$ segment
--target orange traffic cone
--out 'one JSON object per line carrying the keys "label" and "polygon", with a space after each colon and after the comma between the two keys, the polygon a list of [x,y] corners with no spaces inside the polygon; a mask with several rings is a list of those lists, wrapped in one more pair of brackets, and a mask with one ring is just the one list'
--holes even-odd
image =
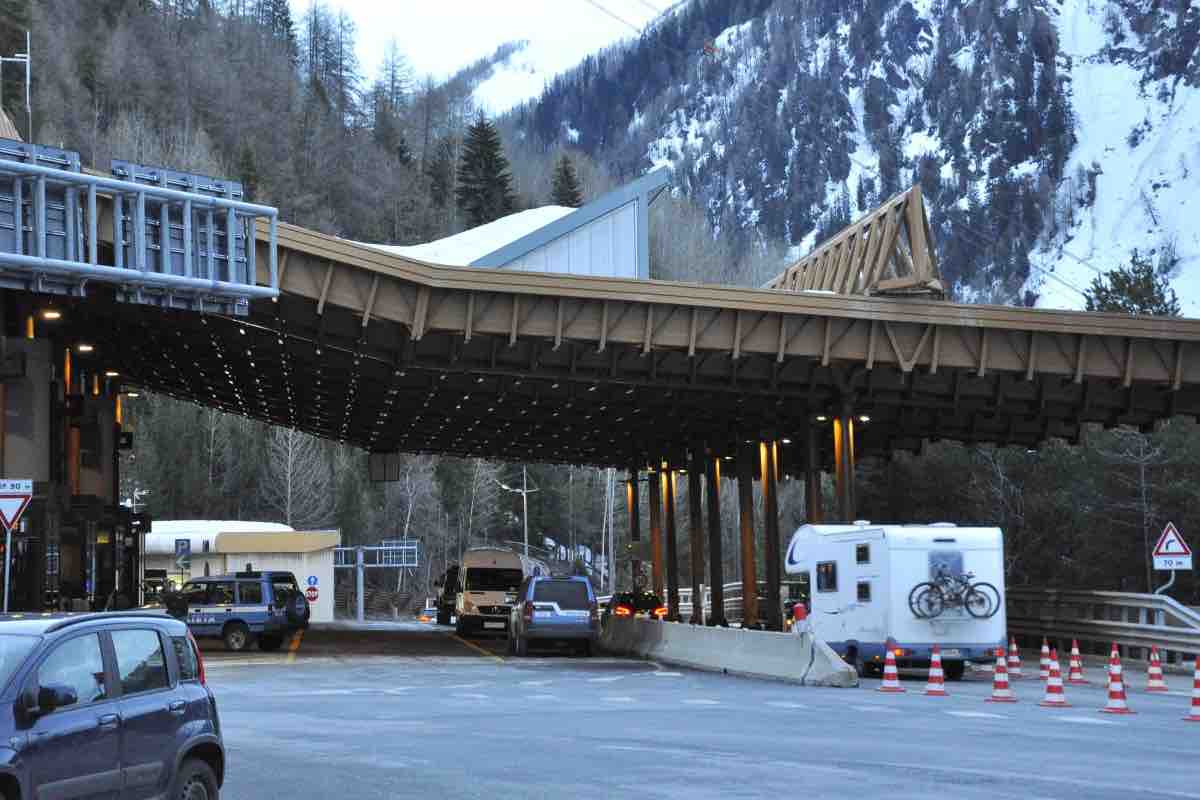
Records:
{"label": "orange traffic cone", "polygon": [[1113,642],[1108,671],[1108,700],[1106,706],[1099,710],[1103,713],[1124,714],[1136,714],[1127,705],[1122,671],[1117,644]]}
{"label": "orange traffic cone", "polygon": [[1069,675],[1066,683],[1074,685],[1088,685],[1089,683],[1084,677],[1082,667],[1082,660],[1077,641],[1073,639],[1069,665]]}
{"label": "orange traffic cone", "polygon": [[1066,700],[1063,688],[1063,683],[1056,648],[1051,653],[1049,672],[1043,701],[1038,705],[1046,707],[1066,707],[1070,705]]}
{"label": "orange traffic cone", "polygon": [[1015,641],[1015,637],[1010,637],[1009,651],[1007,665],[1008,676],[1012,679],[1020,679],[1023,677],[1019,649]]}
{"label": "orange traffic cone", "polygon": [[934,644],[932,653],[927,686],[924,694],[928,696],[948,696],[944,684],[944,674],[942,666],[940,651],[940,646]]}
{"label": "orange traffic cone", "polygon": [[996,652],[996,664],[994,670],[993,693],[985,702],[997,702],[1012,703],[1017,701],[1009,685],[1004,651],[1003,647],[997,647]]}
{"label": "orange traffic cone", "polygon": [[1146,692],[1167,692],[1169,689],[1165,682],[1159,654],[1156,645],[1152,646],[1148,668]]}
{"label": "orange traffic cone", "polygon": [[894,655],[892,649],[887,649],[885,661],[883,682],[877,691],[884,692],[900,693],[907,691],[899,684],[898,673]]}
{"label": "orange traffic cone", "polygon": [[1185,721],[1196,722],[1200,722],[1200,655],[1198,655],[1196,661],[1194,675],[1193,691],[1190,714],[1184,718]]}
{"label": "orange traffic cone", "polygon": [[1044,683],[1048,678],[1049,674],[1049,668],[1050,654],[1049,645],[1047,640],[1044,636],[1041,648],[1039,676]]}

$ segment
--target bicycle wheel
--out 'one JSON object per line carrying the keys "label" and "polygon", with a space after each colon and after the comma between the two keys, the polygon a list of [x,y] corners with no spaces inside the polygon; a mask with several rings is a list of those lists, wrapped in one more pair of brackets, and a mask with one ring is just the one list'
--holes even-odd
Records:
{"label": "bicycle wheel", "polygon": [[988,617],[993,616],[1000,609],[1000,594],[994,585],[987,582],[979,582],[971,585],[971,590],[984,594],[988,599],[991,611],[984,616]]}
{"label": "bicycle wheel", "polygon": [[940,615],[945,607],[945,598],[942,592],[937,586],[930,584],[924,584],[915,588],[920,589],[913,600],[913,611],[916,616],[923,619],[931,619]]}
{"label": "bicycle wheel", "polygon": [[963,605],[970,616],[981,619],[990,617],[995,613],[996,607],[989,596],[982,591],[978,591],[975,587],[971,587],[964,596],[963,601]]}
{"label": "bicycle wheel", "polygon": [[929,582],[925,582],[916,585],[910,592],[908,601],[910,609],[914,616],[924,619],[924,615],[920,609],[917,602],[920,595],[931,588],[936,589],[935,585]]}

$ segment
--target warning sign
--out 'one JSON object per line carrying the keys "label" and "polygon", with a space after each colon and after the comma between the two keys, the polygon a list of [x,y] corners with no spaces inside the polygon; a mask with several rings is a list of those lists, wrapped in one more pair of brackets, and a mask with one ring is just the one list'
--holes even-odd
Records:
{"label": "warning sign", "polygon": [[20,518],[32,499],[33,489],[32,480],[0,480],[0,524],[10,531],[15,528]]}
{"label": "warning sign", "polygon": [[319,589],[315,586],[309,586],[305,591],[305,596],[310,603],[317,602],[319,595]]}
{"label": "warning sign", "polygon": [[1154,548],[1152,553],[1155,570],[1189,570],[1193,569],[1192,558],[1192,552],[1172,522],[1168,523]]}

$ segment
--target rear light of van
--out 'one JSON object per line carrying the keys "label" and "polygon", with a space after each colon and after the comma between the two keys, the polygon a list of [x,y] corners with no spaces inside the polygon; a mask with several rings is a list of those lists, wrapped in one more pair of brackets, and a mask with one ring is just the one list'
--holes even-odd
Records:
{"label": "rear light of van", "polygon": [[657,606],[653,611],[653,616],[660,620],[664,619],[668,613],[668,608],[665,606]]}
{"label": "rear light of van", "polygon": [[534,614],[534,603],[531,601],[526,601],[523,606],[523,617],[526,622],[532,621]]}
{"label": "rear light of van", "polygon": [[633,615],[633,607],[623,603],[617,605],[614,610],[614,614],[619,617],[629,617]]}

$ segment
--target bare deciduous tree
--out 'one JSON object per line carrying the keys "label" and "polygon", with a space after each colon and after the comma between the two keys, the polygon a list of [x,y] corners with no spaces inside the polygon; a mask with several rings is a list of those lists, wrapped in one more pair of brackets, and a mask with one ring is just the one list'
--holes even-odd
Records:
{"label": "bare deciduous tree", "polygon": [[329,523],[335,506],[331,471],[320,442],[315,438],[291,429],[274,428],[267,439],[267,458],[264,478],[260,491],[263,504],[278,513],[286,524],[299,528],[315,528]]}

